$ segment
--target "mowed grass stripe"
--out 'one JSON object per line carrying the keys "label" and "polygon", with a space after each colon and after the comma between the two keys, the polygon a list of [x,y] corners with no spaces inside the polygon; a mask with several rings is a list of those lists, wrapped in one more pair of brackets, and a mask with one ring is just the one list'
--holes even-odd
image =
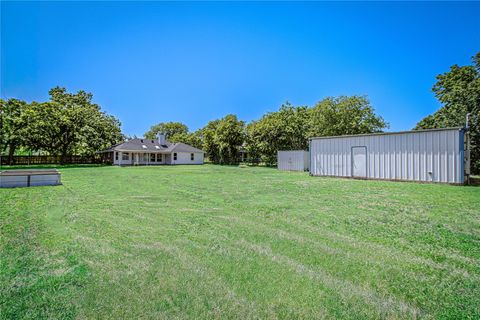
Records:
{"label": "mowed grass stripe", "polygon": [[[319,178],[300,173],[287,173],[268,168],[205,166],[117,168],[62,168],[64,186],[59,187],[6,190],[0,190],[0,197],[7,196],[10,202],[21,201],[21,207],[0,202],[0,210],[13,208],[4,217],[9,224],[26,211],[39,224],[37,248],[63,262],[73,255],[77,260],[70,266],[59,268],[38,260],[42,269],[68,274],[78,266],[86,268],[85,274],[65,283],[61,302],[77,301],[69,316],[79,318],[289,318],[468,318],[479,317],[479,248],[480,188]],[[46,309],[49,315],[61,315],[56,308],[41,307],[38,300],[19,295],[17,301],[34,301],[29,305]],[[9,274],[2,282],[15,283],[15,274]],[[42,296],[41,292],[33,290],[28,292],[29,297]],[[32,191],[36,201],[26,201]],[[53,300],[55,291],[49,291],[48,295]],[[13,314],[22,315],[20,306]],[[26,231],[34,226],[25,223]]]}

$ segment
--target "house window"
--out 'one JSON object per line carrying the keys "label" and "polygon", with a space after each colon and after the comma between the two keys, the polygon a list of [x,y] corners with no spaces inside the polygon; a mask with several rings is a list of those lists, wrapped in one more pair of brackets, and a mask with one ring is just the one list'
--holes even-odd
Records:
{"label": "house window", "polygon": [[143,155],[143,160],[144,162],[148,162],[149,157],[147,153],[146,153],[144,154]]}
{"label": "house window", "polygon": [[177,160],[177,153],[174,153],[173,156],[173,160]]}
{"label": "house window", "polygon": [[150,160],[151,162],[155,162],[155,154],[152,153],[150,157]]}
{"label": "house window", "polygon": [[129,160],[129,153],[123,153],[122,156],[122,160]]}
{"label": "house window", "polygon": [[162,154],[157,154],[157,162],[162,162]]}
{"label": "house window", "polygon": [[195,160],[194,159],[194,153],[191,153],[191,161]]}
{"label": "house window", "polygon": [[117,162],[119,157],[118,156],[118,152],[115,152],[115,159]]}

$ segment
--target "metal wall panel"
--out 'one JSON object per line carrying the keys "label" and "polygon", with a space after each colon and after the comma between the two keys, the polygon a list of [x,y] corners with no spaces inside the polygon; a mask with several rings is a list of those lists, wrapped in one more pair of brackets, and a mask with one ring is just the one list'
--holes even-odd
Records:
{"label": "metal wall panel", "polygon": [[354,147],[365,147],[367,152],[366,159],[366,177],[374,179],[404,180],[451,183],[464,183],[464,152],[463,147],[464,131],[457,128],[444,129],[352,136],[320,138],[312,138],[310,142],[310,171],[312,175],[353,177],[352,166],[353,162],[352,150],[359,150]]}
{"label": "metal wall panel", "polygon": [[309,166],[309,152],[301,150],[297,150],[295,151],[278,151],[277,156],[277,166],[279,170],[292,171],[304,171],[308,170]]}

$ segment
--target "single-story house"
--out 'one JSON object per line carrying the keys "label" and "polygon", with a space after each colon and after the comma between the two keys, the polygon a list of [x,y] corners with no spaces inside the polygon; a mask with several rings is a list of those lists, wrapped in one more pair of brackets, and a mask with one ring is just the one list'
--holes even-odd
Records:
{"label": "single-story house", "polygon": [[160,134],[158,139],[135,138],[113,146],[105,150],[98,152],[103,154],[103,158],[110,160],[113,165],[164,165],[187,164],[204,164],[204,151],[183,143],[172,143],[165,139],[164,135]]}

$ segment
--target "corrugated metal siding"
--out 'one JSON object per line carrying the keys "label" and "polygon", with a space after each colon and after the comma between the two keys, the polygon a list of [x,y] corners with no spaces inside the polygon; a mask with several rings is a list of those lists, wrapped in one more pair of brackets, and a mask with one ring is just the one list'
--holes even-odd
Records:
{"label": "corrugated metal siding", "polygon": [[310,170],[312,175],[352,177],[352,147],[366,147],[366,177],[376,179],[403,180],[452,183],[463,183],[464,179],[463,168],[464,155],[463,148],[463,131],[456,129],[448,129],[444,130],[403,132],[395,134],[365,135],[342,137],[320,138],[313,138],[310,144],[311,165]]}
{"label": "corrugated metal siding", "polygon": [[309,164],[309,152],[301,150],[294,151],[277,151],[277,166],[279,170],[292,171],[303,171],[308,170]]}

